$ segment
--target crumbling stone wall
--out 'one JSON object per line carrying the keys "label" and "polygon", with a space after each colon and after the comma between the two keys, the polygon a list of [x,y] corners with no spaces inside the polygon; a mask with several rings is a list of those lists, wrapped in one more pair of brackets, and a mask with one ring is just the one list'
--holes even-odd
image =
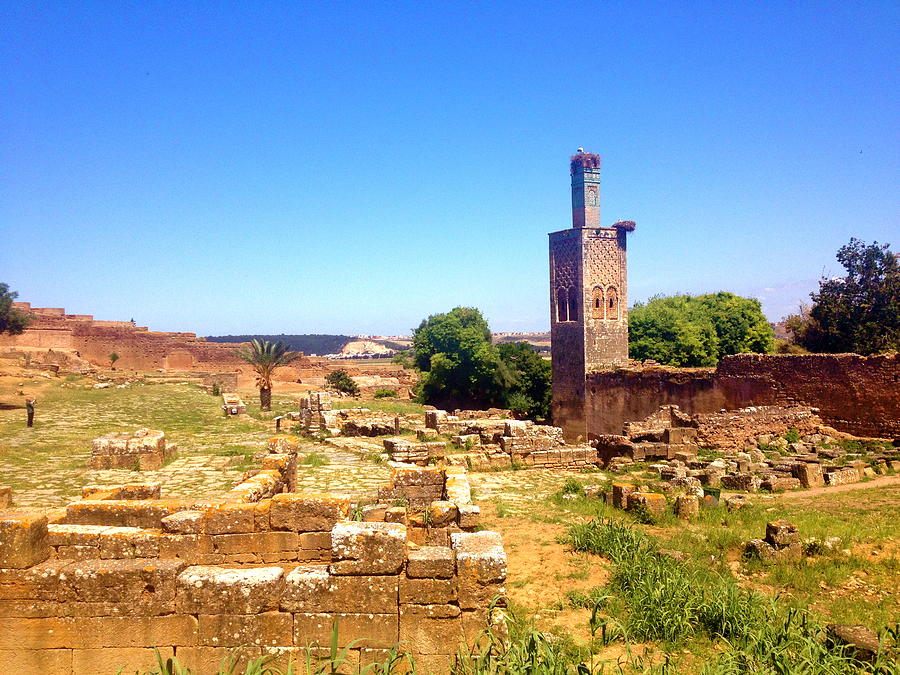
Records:
{"label": "crumbling stone wall", "polygon": [[[71,351],[95,365],[109,366],[108,356],[112,351],[120,355],[116,368],[136,370],[177,370],[214,373],[227,372],[249,375],[252,369],[234,353],[241,344],[209,342],[189,332],[155,332],[127,321],[100,321],[89,315],[67,314],[63,308],[36,308],[25,302],[16,302],[13,306],[31,316],[32,322],[21,335],[0,334],[0,347],[11,346]],[[277,368],[273,376],[276,381],[303,381],[323,386],[325,376],[333,370],[344,369],[353,377],[368,376],[374,381],[366,391],[373,392],[381,388],[393,388],[402,397],[407,397],[416,380],[415,372],[393,364],[375,364],[345,361],[335,362],[318,357],[303,356],[289,366]]]}
{"label": "crumbling stone wall", "polygon": [[762,434],[782,435],[791,429],[796,429],[801,436],[813,434],[823,425],[823,421],[816,413],[815,409],[803,406],[755,406],[736,410],[705,414],[701,414],[693,416],[697,429],[697,442],[700,446],[730,450],[739,450],[744,448],[750,440]]}
{"label": "crumbling stone wall", "polygon": [[465,473],[455,469],[440,476],[440,500],[427,504],[428,516],[386,505],[368,510],[368,521],[349,520],[350,503],[342,498],[282,492],[296,480],[296,444],[273,438],[264,466],[219,498],[199,501],[145,498],[158,493],[158,486],[114,486],[87,490],[87,498],[47,515],[7,512],[0,514],[0,671],[60,674],[145,670],[155,666],[155,648],[165,657],[175,656],[198,672],[212,672],[233,647],[250,644],[246,657],[274,650],[282,664],[290,657],[302,659],[308,645],[329,646],[334,625],[338,627],[338,645],[349,649],[350,662],[364,664],[380,658],[394,645],[414,656],[422,672],[448,672],[459,644],[473,643],[484,628],[500,618],[488,608],[503,592],[507,562],[499,534],[477,530],[477,507],[471,504]]}
{"label": "crumbling stone wall", "polygon": [[633,367],[587,373],[584,412],[589,433],[593,436],[622,433],[624,424],[644,419],[664,405],[675,404],[685,413],[711,413],[754,406],[803,405],[817,408],[825,423],[841,431],[861,436],[900,437],[900,397],[896,394],[900,375],[900,355],[889,355],[865,357],[851,354],[827,355],[765,355],[741,354],[723,358],[716,369],[678,369],[662,367]]}
{"label": "crumbling stone wall", "polygon": [[177,445],[167,444],[164,432],[143,428],[131,433],[113,433],[102,436],[93,440],[91,454],[90,467],[94,469],[116,469],[157,470],[177,452]]}

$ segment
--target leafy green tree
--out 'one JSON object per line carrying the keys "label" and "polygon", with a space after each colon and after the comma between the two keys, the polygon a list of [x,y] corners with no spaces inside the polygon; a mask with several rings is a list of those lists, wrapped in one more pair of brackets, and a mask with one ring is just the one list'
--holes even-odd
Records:
{"label": "leafy green tree", "polygon": [[327,383],[335,390],[352,395],[358,395],[360,390],[357,384],[349,375],[345,369],[338,369],[328,374],[325,378]]}
{"label": "leafy green tree", "polygon": [[120,359],[120,355],[115,352],[111,352],[108,356],[108,358],[110,362],[111,369],[114,369],[114,364]]}
{"label": "leafy green tree", "polygon": [[254,339],[249,346],[236,350],[236,355],[251,365],[257,375],[257,384],[259,388],[261,409],[267,411],[271,409],[271,400],[272,378],[275,368],[282,366],[286,366],[301,355],[296,352],[291,352],[283,342],[262,341]]}
{"label": "leafy green tree", "polygon": [[501,358],[497,349],[491,342],[490,328],[478,309],[458,307],[447,313],[428,316],[413,333],[414,365],[421,375],[417,390],[418,398],[425,403],[447,407],[483,407],[502,404],[507,391],[514,382],[514,376]]}
{"label": "leafy green tree", "polygon": [[0,283],[0,334],[7,333],[15,335],[22,333],[30,322],[30,317],[22,312],[13,308],[12,303],[18,296],[18,293],[9,291],[9,286],[4,283]]}
{"label": "leafy green tree", "polygon": [[846,271],[846,276],[820,280],[819,292],[810,294],[814,305],[807,311],[787,318],[786,323],[796,342],[810,351],[831,353],[850,352],[866,355],[900,350],[900,263],[888,244],[880,245],[876,241],[868,245],[852,237],[850,242],[839,249],[836,257]]}
{"label": "leafy green tree", "polygon": [[513,375],[513,382],[506,394],[504,407],[534,419],[541,418],[549,421],[551,412],[551,395],[552,373],[550,361],[541,357],[530,344],[523,342],[501,344],[497,347],[501,360]]}
{"label": "leafy green tree", "polygon": [[774,332],[762,312],[759,301],[725,292],[698,296],[682,295],[666,297],[655,297],[645,304],[637,303],[629,313],[629,351],[631,357],[640,360],[651,359],[663,364],[681,367],[714,366],[723,355],[751,352],[770,353],[774,347]]}

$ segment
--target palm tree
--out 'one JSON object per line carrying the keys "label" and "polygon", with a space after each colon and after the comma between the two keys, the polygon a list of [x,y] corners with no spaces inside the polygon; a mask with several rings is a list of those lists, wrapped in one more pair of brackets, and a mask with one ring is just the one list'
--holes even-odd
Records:
{"label": "palm tree", "polygon": [[257,374],[257,384],[259,388],[261,410],[268,411],[271,407],[271,399],[272,377],[275,368],[286,365],[302,355],[300,353],[288,351],[288,346],[280,341],[276,342],[264,341],[253,339],[249,346],[237,350],[236,354],[251,365]]}

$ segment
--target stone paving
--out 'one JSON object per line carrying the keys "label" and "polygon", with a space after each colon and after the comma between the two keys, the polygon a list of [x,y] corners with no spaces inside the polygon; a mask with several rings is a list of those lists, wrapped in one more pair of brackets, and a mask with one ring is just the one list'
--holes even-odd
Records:
{"label": "stone paving", "polygon": [[[379,463],[373,460],[383,449],[382,442],[358,438],[338,438],[329,439],[320,445],[309,445],[301,448],[301,463],[298,469],[298,491],[347,495],[358,501],[373,501],[379,487],[389,482],[391,467],[385,462]],[[303,456],[313,452],[326,458],[328,463],[319,466],[302,465]]]}
{"label": "stone paving", "polygon": [[[229,488],[240,479],[242,472],[230,465],[241,457],[203,455],[180,457],[157,471],[103,470],[84,470],[77,473],[77,488],[83,485],[106,485],[141,482],[161,484],[162,495],[170,497],[213,496]],[[13,491],[14,507],[53,507],[62,506],[79,497],[78,491],[73,492],[73,481],[75,477],[71,471],[59,472],[32,469],[32,487],[26,491]],[[73,456],[48,459],[72,462]],[[15,471],[20,474],[29,470],[15,466]],[[0,476],[8,469],[0,462]]]}
{"label": "stone paving", "polygon": [[543,500],[557,491],[567,478],[573,477],[583,483],[602,482],[607,475],[599,472],[587,473],[572,469],[524,469],[520,470],[477,473],[469,473],[469,479],[473,489],[473,498],[477,501],[503,500],[514,512],[527,511],[530,504]]}

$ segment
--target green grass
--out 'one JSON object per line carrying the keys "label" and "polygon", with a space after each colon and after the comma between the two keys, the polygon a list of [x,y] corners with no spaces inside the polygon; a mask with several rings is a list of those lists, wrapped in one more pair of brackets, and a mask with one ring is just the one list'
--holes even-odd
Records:
{"label": "green grass", "polygon": [[298,463],[301,465],[311,467],[313,468],[325,465],[329,463],[328,457],[317,452],[312,452],[300,458]]}
{"label": "green grass", "polygon": [[[2,379],[0,384],[0,430],[0,470],[4,474],[3,483],[12,486],[14,494],[40,488],[49,496],[48,505],[60,503],[60,499],[75,497],[87,480],[85,473],[93,438],[112,432],[127,432],[146,427],[163,430],[169,443],[177,444],[179,456],[228,454],[231,447],[260,448],[271,434],[267,426],[254,420],[223,416],[220,398],[210,396],[194,385],[185,383],[135,383],[126,388],[93,389],[90,380],[71,380],[67,377],[51,381],[41,378]],[[24,398],[15,393],[20,389],[37,397],[35,428],[26,429],[24,409],[18,408]]]}
{"label": "green grass", "polygon": [[[719,655],[707,660],[703,673],[857,673],[860,666],[845,649],[828,646],[818,638],[824,629],[821,617],[783,602],[740,587],[732,577],[698,562],[681,563],[666,555],[660,555],[658,542],[622,520],[598,519],[570,527],[569,536],[573,549],[605,556],[616,566],[607,589],[623,600],[626,608],[623,626],[627,639],[634,641],[657,641],[676,649],[687,640],[700,636],[719,642]],[[889,674],[895,662],[885,653],[872,672]],[[592,596],[570,597],[570,602],[587,603]],[[596,590],[593,595],[598,605],[607,600]]]}

